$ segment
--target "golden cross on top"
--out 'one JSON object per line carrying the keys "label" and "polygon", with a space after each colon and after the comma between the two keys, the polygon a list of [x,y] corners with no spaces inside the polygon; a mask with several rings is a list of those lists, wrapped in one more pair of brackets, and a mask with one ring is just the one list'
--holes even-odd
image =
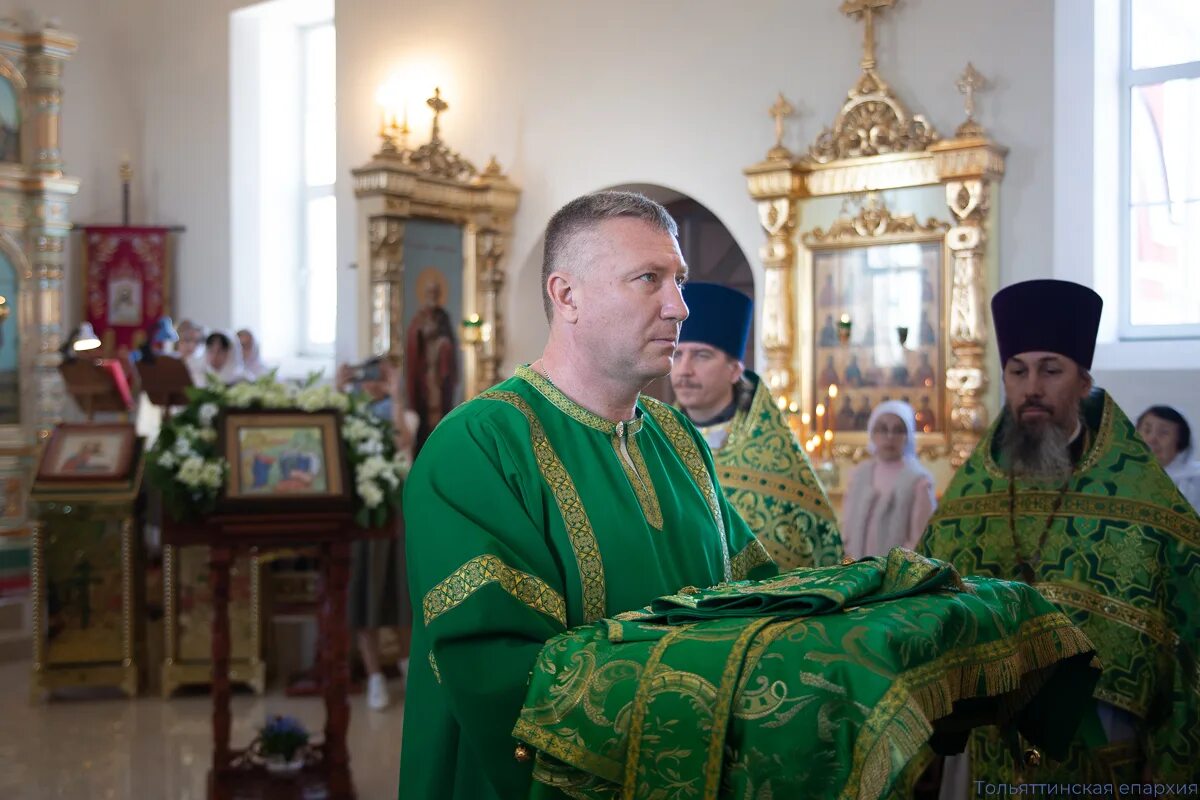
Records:
{"label": "golden cross on top", "polygon": [[976,70],[972,63],[968,62],[966,69],[955,85],[960,93],[964,95],[964,106],[966,118],[956,131],[956,136],[963,137],[980,136],[984,135],[984,130],[975,119],[976,104],[975,99],[976,92],[987,87],[987,82],[983,75]]}
{"label": "golden cross on top", "polygon": [[787,101],[782,92],[780,92],[776,101],[769,110],[769,114],[774,118],[775,126],[775,145],[772,152],[783,151],[783,120],[788,117],[794,114],[795,110],[794,106]]}
{"label": "golden cross on top", "polygon": [[440,91],[440,87],[436,87],[433,97],[427,99],[426,104],[432,109],[434,114],[433,119],[431,141],[435,142],[439,141],[439,115],[448,109],[448,104],[441,98]]}
{"label": "golden cross on top", "polygon": [[845,14],[855,18],[863,16],[865,23],[863,58],[861,64],[864,70],[871,70],[876,66],[875,53],[874,20],[875,13],[894,6],[896,0],[843,0],[840,10]]}
{"label": "golden cross on top", "polygon": [[956,83],[956,87],[964,96],[964,105],[967,121],[973,121],[975,110],[975,92],[986,87],[986,80],[969,61],[963,74]]}

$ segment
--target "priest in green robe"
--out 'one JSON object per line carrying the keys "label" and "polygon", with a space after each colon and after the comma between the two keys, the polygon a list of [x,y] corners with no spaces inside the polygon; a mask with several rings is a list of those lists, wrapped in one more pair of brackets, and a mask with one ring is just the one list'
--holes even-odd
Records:
{"label": "priest in green robe", "polygon": [[711,283],[688,283],[683,292],[690,313],[683,325],[670,381],[678,403],[705,438],[712,451],[720,485],[732,505],[738,511],[782,570],[838,564],[844,553],[834,510],[808,459],[759,376],[745,369],[743,361],[753,314],[753,300],[734,289]]}
{"label": "priest in green robe", "polygon": [[[1094,692],[1098,711],[1080,727],[1066,761],[1045,760],[1039,767],[1017,762],[995,733],[974,733],[968,748],[970,781],[1112,783],[1196,781],[1200,773],[1200,678],[1197,671],[1200,635],[1200,521],[1110,396],[1094,387],[1090,372],[1103,301],[1093,290],[1065,281],[1035,280],[1004,288],[993,299],[992,310],[1003,371],[1004,411],[950,483],[920,545],[923,552],[953,563],[963,575],[986,575],[1027,582],[1062,609],[1094,643],[1105,669]],[[943,797],[973,796],[962,772],[949,767]]]}
{"label": "priest in green robe", "polygon": [[402,745],[400,796],[406,800],[558,797],[557,791],[531,781],[532,761],[512,736],[537,656],[547,641],[565,630],[639,607],[682,588],[774,574],[775,565],[718,488],[713,462],[701,436],[682,413],[639,394],[643,386],[669,373],[686,309],[680,288],[688,273],[677,244],[675,223],[661,206],[635,193],[603,192],[573,200],[553,216],[546,230],[542,288],[550,334],[541,358],[446,416],[425,443],[406,484],[404,508],[410,593],[416,610]]}

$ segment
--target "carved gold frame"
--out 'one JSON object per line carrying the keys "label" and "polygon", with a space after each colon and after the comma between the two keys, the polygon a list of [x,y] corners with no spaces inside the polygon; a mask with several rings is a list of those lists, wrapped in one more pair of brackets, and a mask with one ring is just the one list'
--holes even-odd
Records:
{"label": "carved gold frame", "polygon": [[497,382],[504,345],[504,324],[498,299],[505,281],[503,262],[520,194],[493,158],[481,173],[468,161],[448,147],[440,138],[438,116],[446,107],[437,94],[429,101],[435,112],[431,141],[412,151],[385,133],[382,146],[369,163],[352,171],[357,202],[357,230],[360,300],[366,298],[366,324],[359,327],[358,350],[389,357],[398,365],[403,363],[404,269],[403,261],[405,226],[410,218],[450,222],[463,227],[463,319],[478,323],[478,342],[465,342],[465,396],[469,398]]}
{"label": "carved gold frame", "polygon": [[[868,193],[857,215],[853,217],[841,216],[828,230],[817,227],[800,235],[798,253],[798,281],[800,286],[815,287],[815,257],[822,251],[911,243],[942,243],[940,288],[944,296],[952,280],[951,252],[944,239],[950,224],[932,217],[921,223],[913,214],[893,215],[874,193]],[[817,335],[813,292],[799,304],[796,320],[799,340],[807,345],[799,348],[799,396],[805,406],[814,393],[818,368],[812,343]],[[949,410],[942,402],[945,393],[939,390],[937,411],[943,422],[944,432],[918,433],[916,444],[920,457],[936,458],[946,453],[950,440]],[[868,438],[867,432],[838,432],[835,454],[857,461],[865,457]],[[948,339],[950,316],[948,304],[941,301],[942,358],[939,364],[950,364],[951,355]]]}
{"label": "carved gold frame", "polygon": [[943,186],[948,214],[944,239],[951,269],[947,328],[950,351],[945,383],[952,396],[945,453],[952,468],[964,463],[989,424],[985,400],[988,389],[986,299],[996,280],[989,266],[988,236],[995,227],[994,198],[1004,172],[1007,149],[990,140],[973,116],[978,74],[968,65],[972,80],[958,82],[967,95],[967,120],[950,140],[942,140],[934,127],[919,114],[911,114],[876,70],[872,18],[891,3],[843,3],[843,12],[864,17],[867,24],[861,73],[834,120],[804,156],[795,156],[782,145],[781,119],[792,109],[783,101],[774,107],[777,141],[765,160],[745,169],[749,193],[757,205],[767,240],[761,251],[764,273],[760,330],[767,361],[764,377],[773,394],[794,397],[800,380],[811,380],[811,351],[806,358],[796,341],[812,341],[796,311],[811,305],[811,257],[797,233],[804,228],[803,211],[806,199],[925,186]]}

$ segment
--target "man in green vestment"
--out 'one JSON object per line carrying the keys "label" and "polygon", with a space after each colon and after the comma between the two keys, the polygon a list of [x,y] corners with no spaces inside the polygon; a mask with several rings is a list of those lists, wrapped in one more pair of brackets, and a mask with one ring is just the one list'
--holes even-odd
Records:
{"label": "man in green vestment", "polygon": [[404,507],[410,592],[416,609],[403,738],[400,795],[404,800],[554,797],[556,791],[531,781],[532,760],[512,736],[536,657],[546,641],[567,629],[636,608],[686,587],[772,574],[776,567],[718,488],[712,459],[700,435],[684,415],[639,393],[646,384],[669,373],[686,309],[680,290],[687,273],[676,239],[676,225],[662,207],[635,193],[603,192],[573,200],[553,216],[546,230],[542,290],[551,333],[541,358],[446,416],[427,440],[406,482]]}
{"label": "man in green vestment", "polygon": [[753,311],[752,299],[734,289],[710,283],[689,283],[682,292],[690,313],[681,330],[671,381],[679,405],[700,431],[711,448],[720,486],[735,509],[742,515],[781,570],[838,564],[844,554],[835,513],[805,454],[760,378],[746,369],[743,362]]}
{"label": "man in green vestment", "polygon": [[[1011,781],[1113,783],[1196,781],[1200,771],[1200,679],[1196,670],[1200,629],[1200,518],[1187,504],[1111,397],[1093,386],[1090,372],[1102,302],[1091,289],[1063,281],[1038,280],[1008,286],[993,298],[992,309],[1003,370],[1005,410],[951,482],[921,542],[922,552],[952,562],[962,574],[988,575],[1030,583],[1065,612],[1094,643],[1104,668],[1095,692],[1097,712],[1081,726],[1066,762],[1017,763],[995,732],[973,734],[968,749],[971,780],[995,783]],[[959,770],[957,780],[944,785],[943,797],[963,797],[965,775]]]}

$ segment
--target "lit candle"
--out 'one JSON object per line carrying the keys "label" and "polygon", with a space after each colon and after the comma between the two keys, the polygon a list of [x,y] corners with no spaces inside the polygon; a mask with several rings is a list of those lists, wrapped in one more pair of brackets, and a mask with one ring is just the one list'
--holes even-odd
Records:
{"label": "lit candle", "polygon": [[837,384],[830,384],[828,389],[829,405],[829,415],[828,424],[831,431],[835,428],[836,413],[835,401],[838,396],[839,390]]}
{"label": "lit candle", "polygon": [[805,411],[801,415],[800,419],[801,423],[802,438],[806,438],[809,434],[809,428],[812,419],[809,412]]}

